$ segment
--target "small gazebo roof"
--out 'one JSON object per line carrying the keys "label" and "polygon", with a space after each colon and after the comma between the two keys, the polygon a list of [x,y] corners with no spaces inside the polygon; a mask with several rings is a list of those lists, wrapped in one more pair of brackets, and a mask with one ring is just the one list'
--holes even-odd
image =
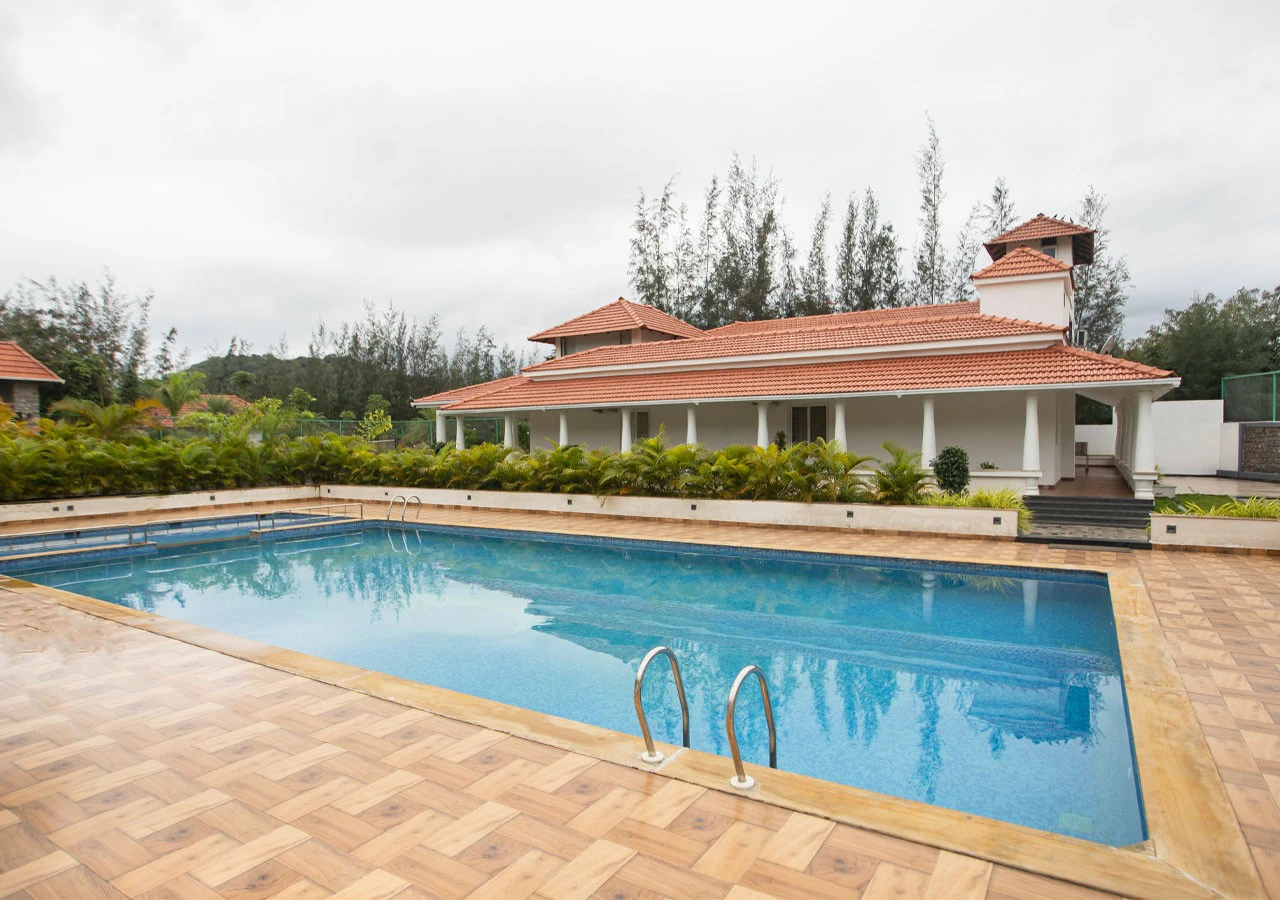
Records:
{"label": "small gazebo roof", "polygon": [[984,246],[993,261],[999,261],[1008,251],[1010,244],[1067,236],[1072,237],[1072,256],[1074,265],[1087,265],[1093,263],[1094,251],[1094,232],[1091,228],[1039,213],[1031,219],[985,242]]}

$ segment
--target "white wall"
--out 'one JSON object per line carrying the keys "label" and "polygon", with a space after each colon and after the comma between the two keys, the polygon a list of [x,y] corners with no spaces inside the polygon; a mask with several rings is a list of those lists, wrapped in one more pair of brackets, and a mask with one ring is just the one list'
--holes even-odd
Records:
{"label": "white wall", "polygon": [[563,339],[565,350],[564,355],[580,352],[602,346],[615,346],[620,344],[620,332],[614,331],[590,335],[580,335],[570,336]]}
{"label": "white wall", "polygon": [[978,280],[974,283],[979,296],[981,312],[986,314],[1064,326],[1071,322],[1071,310],[1068,272],[1057,276],[1027,280],[1001,281]]}
{"label": "white wall", "polygon": [[1076,425],[1075,430],[1076,440],[1086,442],[1088,446],[1088,453],[1092,456],[1111,456],[1115,454],[1116,427],[1114,423],[1104,425],[1100,424]]}
{"label": "white wall", "polygon": [[1219,466],[1222,471],[1239,471],[1239,457],[1240,423],[1222,423],[1219,428]]}
{"label": "white wall", "polygon": [[1156,461],[1163,474],[1216,474],[1220,466],[1220,442],[1224,403],[1220,400],[1201,400],[1197,401],[1163,401],[1152,404],[1152,414]]}

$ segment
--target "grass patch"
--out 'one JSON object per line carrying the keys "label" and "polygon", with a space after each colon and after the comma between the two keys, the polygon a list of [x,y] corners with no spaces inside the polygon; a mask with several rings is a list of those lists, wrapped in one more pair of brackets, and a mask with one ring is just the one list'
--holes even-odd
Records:
{"label": "grass patch", "polygon": [[1159,498],[1155,500],[1154,512],[1158,514],[1186,514],[1188,503],[1203,509],[1209,509],[1229,502],[1234,499],[1228,495],[1210,494],[1187,493],[1179,494],[1174,498]]}

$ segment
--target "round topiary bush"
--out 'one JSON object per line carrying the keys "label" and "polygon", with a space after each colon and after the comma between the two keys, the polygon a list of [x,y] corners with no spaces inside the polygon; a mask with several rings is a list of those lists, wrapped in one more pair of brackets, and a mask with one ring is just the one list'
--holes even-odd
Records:
{"label": "round topiary bush", "polygon": [[947,493],[956,494],[965,494],[970,481],[970,472],[968,455],[964,449],[954,446],[949,446],[942,449],[932,463],[935,479],[940,489]]}

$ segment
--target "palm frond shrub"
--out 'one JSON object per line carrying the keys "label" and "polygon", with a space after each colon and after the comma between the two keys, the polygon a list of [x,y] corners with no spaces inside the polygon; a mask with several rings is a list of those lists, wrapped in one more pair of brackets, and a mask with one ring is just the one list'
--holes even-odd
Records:
{"label": "palm frond shrub", "polygon": [[1254,497],[1243,500],[1237,499],[1207,507],[1190,500],[1182,502],[1185,514],[1195,516],[1241,518],[1272,519],[1280,519],[1280,500]]}
{"label": "palm frond shrub", "polygon": [[873,472],[870,497],[873,503],[891,505],[919,505],[925,490],[930,484],[929,474],[921,464],[921,453],[904,448],[890,440],[881,446],[889,456],[880,462]]}

